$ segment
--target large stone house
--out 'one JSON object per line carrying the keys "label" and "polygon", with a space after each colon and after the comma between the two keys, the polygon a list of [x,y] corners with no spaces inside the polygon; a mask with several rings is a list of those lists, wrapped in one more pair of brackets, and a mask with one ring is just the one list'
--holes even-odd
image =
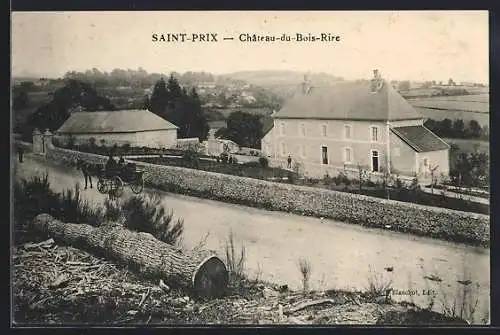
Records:
{"label": "large stone house", "polygon": [[93,140],[98,146],[102,143],[107,146],[128,144],[132,146],[141,147],[168,148],[174,147],[177,142],[177,131],[178,127],[153,113],[147,110],[121,110],[119,111],[73,112],[60,128],[56,132],[55,137],[66,142],[71,139],[76,144],[88,144]]}
{"label": "large stone house", "polygon": [[322,178],[326,173],[333,177],[340,171],[355,173],[361,168],[370,173],[381,176],[383,172],[411,177],[417,175],[421,180],[427,179],[432,175],[449,174],[449,145],[424,126],[424,119],[375,69],[372,81],[340,83],[329,87],[314,87],[306,83],[299,92],[284,104],[282,108],[272,115],[273,121],[264,129],[265,134],[262,140],[262,149],[274,164],[284,165],[289,155],[294,163],[298,163],[305,175]]}

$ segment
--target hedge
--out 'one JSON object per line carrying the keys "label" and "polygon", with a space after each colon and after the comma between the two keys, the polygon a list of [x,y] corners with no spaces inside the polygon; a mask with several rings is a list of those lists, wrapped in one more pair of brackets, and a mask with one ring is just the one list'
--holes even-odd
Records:
{"label": "hedge", "polygon": [[[145,170],[147,184],[165,191],[272,210],[285,211],[303,215],[322,217],[354,224],[385,229],[485,247],[490,246],[490,220],[488,215],[484,215],[377,198],[317,188],[272,182],[179,167],[163,166],[141,162],[135,162],[138,168]],[[47,157],[54,160],[71,163],[80,158],[96,163],[104,163],[107,157],[58,148],[54,148],[47,151]]]}

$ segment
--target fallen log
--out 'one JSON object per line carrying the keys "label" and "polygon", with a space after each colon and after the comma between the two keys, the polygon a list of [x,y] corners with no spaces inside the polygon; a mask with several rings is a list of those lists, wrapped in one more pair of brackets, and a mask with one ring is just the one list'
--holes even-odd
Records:
{"label": "fallen log", "polygon": [[132,267],[140,273],[156,278],[163,278],[167,283],[185,288],[196,297],[218,297],[222,295],[228,286],[228,273],[224,262],[212,252],[200,251],[188,251],[180,249],[158,240],[150,234],[131,231],[119,226],[94,227],[86,224],[66,223],[60,221],[47,214],[39,214],[33,221],[33,228],[45,233],[57,240],[88,251],[101,253],[107,258],[112,259]]}

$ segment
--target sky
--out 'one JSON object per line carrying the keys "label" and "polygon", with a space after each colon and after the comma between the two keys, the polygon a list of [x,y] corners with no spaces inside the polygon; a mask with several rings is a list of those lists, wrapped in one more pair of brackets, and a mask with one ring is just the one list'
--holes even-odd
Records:
{"label": "sky", "polygon": [[[102,71],[110,71],[115,68],[134,69],[141,67],[150,72],[168,73],[172,71],[202,71],[221,74],[239,71],[270,70],[290,70],[304,72],[324,72],[350,79],[369,78],[373,69],[378,69],[385,78],[393,80],[444,80],[489,82],[488,11],[413,11],[371,12],[367,11],[331,12],[296,11],[256,12],[217,12],[213,11],[169,12],[137,12],[12,12],[12,75],[17,76],[33,75],[38,76],[59,77],[68,71],[83,71],[94,67]],[[295,37],[297,33],[317,35],[324,33],[340,37],[340,41],[326,42],[240,42],[239,34],[250,34],[280,36],[284,34]],[[152,42],[152,33],[160,34],[177,33],[217,33],[218,42],[180,43]],[[234,40],[222,40],[223,37],[234,37]]]}

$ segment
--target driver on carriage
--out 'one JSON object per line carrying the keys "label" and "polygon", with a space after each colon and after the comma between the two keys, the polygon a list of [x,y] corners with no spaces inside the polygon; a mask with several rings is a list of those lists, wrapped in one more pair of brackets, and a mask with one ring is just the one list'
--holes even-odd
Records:
{"label": "driver on carriage", "polygon": [[116,172],[118,166],[117,163],[111,154],[108,155],[108,160],[105,167],[106,173],[109,176]]}
{"label": "driver on carriage", "polygon": [[125,167],[126,164],[124,159],[122,155],[121,154],[118,162],[118,166],[122,168]]}

